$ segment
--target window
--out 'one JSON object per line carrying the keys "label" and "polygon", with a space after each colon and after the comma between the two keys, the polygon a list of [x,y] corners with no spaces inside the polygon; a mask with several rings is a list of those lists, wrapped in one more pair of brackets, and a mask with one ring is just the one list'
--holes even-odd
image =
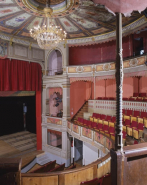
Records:
{"label": "window", "polygon": [[47,144],[52,146],[57,147],[62,149],[62,132],[57,131],[48,129],[47,132]]}

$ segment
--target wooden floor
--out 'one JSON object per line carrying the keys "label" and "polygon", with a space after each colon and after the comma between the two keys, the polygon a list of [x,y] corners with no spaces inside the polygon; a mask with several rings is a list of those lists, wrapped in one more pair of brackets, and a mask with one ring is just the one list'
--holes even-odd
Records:
{"label": "wooden floor", "polygon": [[22,158],[22,168],[32,161],[36,156],[42,153],[45,153],[42,151],[37,151],[36,148],[36,134],[31,133],[27,131],[22,131],[24,132],[20,132],[8,135],[2,136],[0,138],[0,158]]}

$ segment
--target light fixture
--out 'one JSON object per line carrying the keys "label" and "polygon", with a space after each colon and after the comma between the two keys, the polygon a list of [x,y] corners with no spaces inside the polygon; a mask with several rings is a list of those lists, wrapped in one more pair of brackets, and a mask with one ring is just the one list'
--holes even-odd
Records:
{"label": "light fixture", "polygon": [[50,0],[49,1],[47,0],[46,7],[45,6],[44,11],[46,18],[46,23],[44,22],[43,26],[40,27],[39,25],[30,30],[30,36],[36,40],[37,40],[38,44],[41,49],[50,49],[54,48],[55,49],[60,43],[66,39],[66,34],[68,34],[59,27],[60,26],[55,26],[52,22],[51,16],[53,12],[53,9],[49,7],[50,3]]}

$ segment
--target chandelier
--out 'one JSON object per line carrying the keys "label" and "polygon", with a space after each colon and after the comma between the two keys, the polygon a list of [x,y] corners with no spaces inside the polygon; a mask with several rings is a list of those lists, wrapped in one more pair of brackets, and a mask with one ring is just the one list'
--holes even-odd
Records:
{"label": "chandelier", "polygon": [[46,18],[44,23],[43,26],[40,27],[39,25],[30,30],[30,36],[36,40],[37,40],[38,44],[41,49],[49,49],[56,48],[60,43],[66,39],[66,34],[68,34],[64,31],[58,26],[54,25],[52,21],[51,16],[53,12],[53,9],[49,7],[50,2],[47,1],[46,6],[43,11],[44,11]]}

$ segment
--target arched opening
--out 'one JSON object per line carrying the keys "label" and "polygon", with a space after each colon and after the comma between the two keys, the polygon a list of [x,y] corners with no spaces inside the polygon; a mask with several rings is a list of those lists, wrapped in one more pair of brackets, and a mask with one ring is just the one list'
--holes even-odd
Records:
{"label": "arched opening", "polygon": [[50,54],[48,58],[48,75],[50,76],[55,75],[59,75],[63,73],[62,66],[62,55],[60,51],[58,50],[53,50]]}

